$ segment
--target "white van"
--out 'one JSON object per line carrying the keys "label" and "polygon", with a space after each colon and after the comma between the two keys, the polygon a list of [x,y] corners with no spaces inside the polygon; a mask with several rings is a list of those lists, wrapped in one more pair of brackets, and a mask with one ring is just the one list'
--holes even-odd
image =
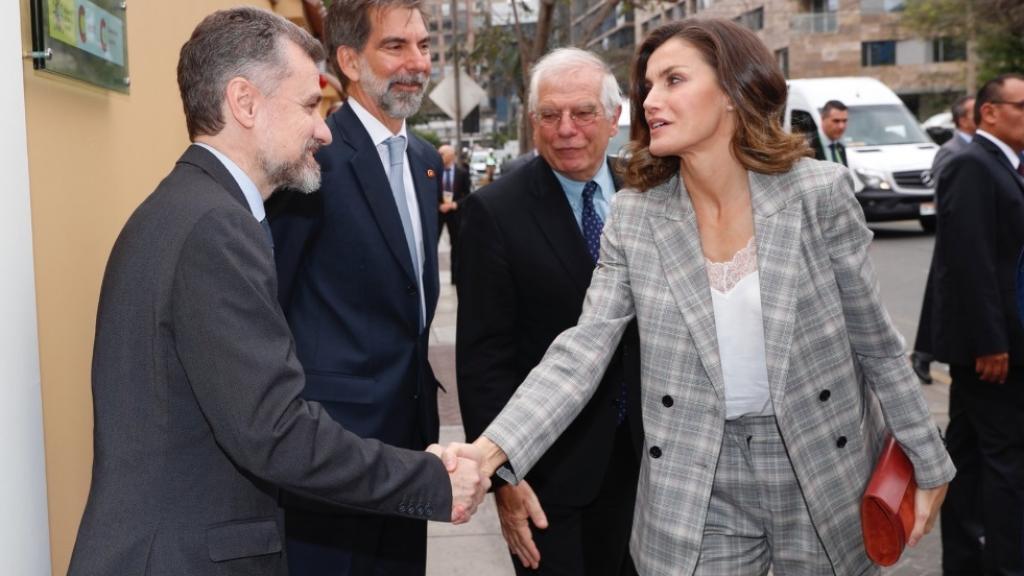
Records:
{"label": "white van", "polygon": [[791,80],[783,125],[788,131],[806,133],[817,154],[824,138],[821,128],[821,110],[828,100],[839,100],[849,108],[849,122],[842,141],[846,148],[847,160],[855,181],[855,192],[868,221],[882,221],[918,219],[925,230],[935,230],[934,182],[930,170],[938,146],[931,140],[895,93],[878,80],[864,76]]}

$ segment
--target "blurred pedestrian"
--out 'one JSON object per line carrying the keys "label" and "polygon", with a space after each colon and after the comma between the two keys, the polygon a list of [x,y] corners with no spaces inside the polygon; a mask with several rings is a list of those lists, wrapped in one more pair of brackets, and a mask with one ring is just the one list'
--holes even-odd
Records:
{"label": "blurred pedestrian", "polygon": [[439,240],[441,229],[447,227],[450,246],[450,277],[452,285],[457,285],[459,266],[459,235],[461,218],[460,205],[471,193],[471,179],[468,170],[457,162],[454,148],[449,145],[442,145],[437,149],[442,159],[443,167],[441,178],[440,195],[438,199],[439,223]]}
{"label": "blurred pedestrian", "polygon": [[[975,100],[974,96],[963,96],[952,105],[951,112],[956,129],[952,138],[941,146],[934,157],[932,167],[930,171],[936,187],[942,171],[950,158],[966,149],[973,138],[976,128],[973,118],[973,109]],[[913,370],[923,384],[931,384],[933,380],[930,371],[930,365],[934,358],[931,330],[933,280],[930,266],[927,278],[913,351],[911,357]]]}

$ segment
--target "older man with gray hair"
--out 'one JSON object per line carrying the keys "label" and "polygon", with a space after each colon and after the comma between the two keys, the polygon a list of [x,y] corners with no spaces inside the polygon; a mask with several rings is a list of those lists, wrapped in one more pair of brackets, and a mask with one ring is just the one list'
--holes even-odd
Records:
{"label": "older man with gray hair", "polygon": [[[610,139],[617,131],[621,97],[618,85],[606,64],[593,54],[573,47],[555,50],[536,63],[532,71],[528,102],[538,156],[514,172],[469,196],[463,204],[456,361],[461,409],[467,438],[476,438],[505,405],[557,335],[577,322],[597,258],[599,238],[619,183],[605,154]],[[605,373],[603,381],[581,414],[521,483],[497,487],[495,494],[502,528],[519,574],[626,575],[635,573],[628,549],[642,438],[640,414],[638,344],[634,322]]]}
{"label": "older man with gray hair", "polygon": [[333,139],[319,114],[320,93],[317,63],[323,50],[312,37],[285,19],[261,9],[239,8],[217,12],[202,21],[181,50],[177,74],[191,145],[165,179],[129,219],[114,245],[104,276],[97,317],[92,380],[95,427],[92,485],[69,569],[71,576],[138,574],[283,576],[288,573],[283,546],[285,528],[278,495],[284,489],[313,498],[326,508],[332,505],[408,518],[465,521],[487,489],[474,461],[448,458],[448,468],[434,455],[395,448],[379,441],[360,439],[333,420],[322,405],[299,396],[308,384],[277,297],[272,245],[262,203],[280,186],[312,191],[318,187],[321,173],[313,154]]}

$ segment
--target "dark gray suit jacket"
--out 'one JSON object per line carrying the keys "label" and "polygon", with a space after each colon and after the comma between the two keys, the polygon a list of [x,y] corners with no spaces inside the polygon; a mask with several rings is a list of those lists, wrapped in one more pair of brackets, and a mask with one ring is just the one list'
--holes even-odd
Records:
{"label": "dark gray suit jacket", "polygon": [[953,156],[958,153],[966,149],[970,144],[962,139],[958,133],[954,133],[953,137],[942,145],[936,153],[934,157],[931,172],[936,185],[940,177],[943,170]]}
{"label": "dark gray suit jacket", "polygon": [[71,575],[286,575],[278,492],[281,488],[356,509],[440,520],[450,519],[451,493],[446,471],[438,458],[358,438],[333,421],[317,403],[302,400],[304,378],[287,324],[277,302],[277,281],[267,236],[253,217],[231,175],[209,151],[190,146],[171,173],[129,219],[114,246],[105,274],[99,305],[93,363],[93,389],[95,424],[92,486],[70,566]]}

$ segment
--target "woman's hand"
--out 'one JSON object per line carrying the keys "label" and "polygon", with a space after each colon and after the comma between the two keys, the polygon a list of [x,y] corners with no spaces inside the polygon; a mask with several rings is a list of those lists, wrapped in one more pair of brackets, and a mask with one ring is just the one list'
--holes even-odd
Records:
{"label": "woman's hand", "polygon": [[915,523],[908,542],[909,547],[915,547],[924,535],[930,533],[938,517],[938,512],[945,497],[948,487],[947,483],[931,489],[924,489],[918,488],[915,495]]}

